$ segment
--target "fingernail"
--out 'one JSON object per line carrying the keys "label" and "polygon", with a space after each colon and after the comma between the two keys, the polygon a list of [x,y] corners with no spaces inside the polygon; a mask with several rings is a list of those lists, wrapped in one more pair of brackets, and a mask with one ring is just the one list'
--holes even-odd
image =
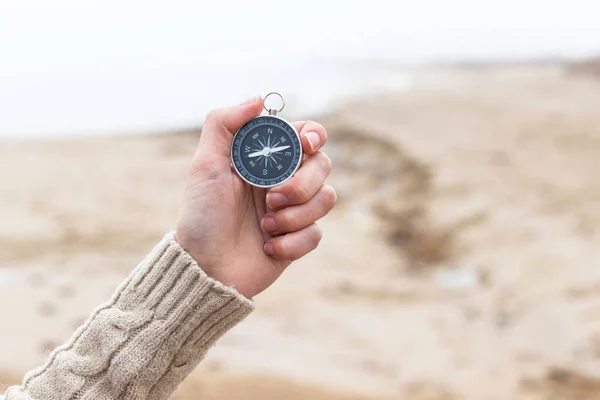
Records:
{"label": "fingernail", "polygon": [[248,105],[254,102],[258,99],[259,96],[252,96],[252,97],[241,103],[238,105],[243,106]]}
{"label": "fingernail", "polygon": [[264,251],[267,255],[271,255],[270,256],[274,254],[274,249],[272,244],[270,243],[266,243],[264,246]]}
{"label": "fingernail", "polygon": [[276,224],[273,217],[267,217],[267,218],[263,218],[262,222],[262,226],[264,230],[272,232],[276,230]]}
{"label": "fingernail", "polygon": [[276,208],[284,206],[288,204],[288,200],[287,200],[286,196],[280,193],[275,193],[269,192],[266,197],[267,205],[271,208]]}
{"label": "fingernail", "polygon": [[305,135],[309,143],[310,147],[313,151],[317,149],[320,143],[320,137],[318,133],[313,131],[306,133]]}

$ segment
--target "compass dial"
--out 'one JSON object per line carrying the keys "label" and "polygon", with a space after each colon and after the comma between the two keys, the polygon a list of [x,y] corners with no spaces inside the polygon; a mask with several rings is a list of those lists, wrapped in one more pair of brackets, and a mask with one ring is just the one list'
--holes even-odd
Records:
{"label": "compass dial", "polygon": [[282,183],[293,175],[300,166],[302,155],[302,149],[298,134],[293,126],[281,118],[273,116],[261,116],[253,119],[246,124],[235,134],[232,145],[231,154],[232,161],[236,171],[246,182],[259,187],[271,187]]}

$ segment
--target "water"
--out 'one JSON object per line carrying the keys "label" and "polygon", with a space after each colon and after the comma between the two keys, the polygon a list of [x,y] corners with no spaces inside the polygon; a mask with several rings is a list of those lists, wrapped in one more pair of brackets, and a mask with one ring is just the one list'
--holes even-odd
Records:
{"label": "water", "polygon": [[288,101],[287,112],[294,115],[323,111],[346,98],[380,91],[406,89],[411,77],[399,68],[375,68],[374,64],[394,65],[437,59],[479,58],[484,59],[557,56],[584,56],[600,50],[600,26],[595,19],[599,6],[593,1],[521,1],[483,2],[471,0],[410,2],[374,0],[366,1],[330,2],[310,0],[291,2],[221,0],[217,2],[182,1],[163,2],[124,1],[84,2],[72,0],[4,0],[0,5],[0,137],[15,137],[154,131],[199,125],[208,109],[274,90],[284,93]]}

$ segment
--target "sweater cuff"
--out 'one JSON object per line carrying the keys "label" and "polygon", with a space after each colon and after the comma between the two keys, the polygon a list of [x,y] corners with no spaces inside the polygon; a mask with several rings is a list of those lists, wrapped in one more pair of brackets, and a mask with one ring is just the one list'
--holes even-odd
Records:
{"label": "sweater cuff", "polygon": [[[29,374],[21,388],[15,388],[17,393],[9,391],[19,399],[18,392],[26,398],[42,399],[52,392],[54,398],[130,398],[161,398],[163,390],[174,390],[179,383],[198,363],[210,347],[228,330],[249,314],[253,308],[252,302],[234,290],[208,277],[185,250],[177,243],[172,233],[166,236],[118,289],[110,302],[96,310],[88,320],[75,334],[68,343],[54,351],[45,366]],[[110,388],[110,396],[106,396],[106,389]]]}

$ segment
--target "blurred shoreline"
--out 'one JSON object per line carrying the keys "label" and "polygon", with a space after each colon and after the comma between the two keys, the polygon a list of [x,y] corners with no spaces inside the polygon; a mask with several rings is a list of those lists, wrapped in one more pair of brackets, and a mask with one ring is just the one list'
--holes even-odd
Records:
{"label": "blurred shoreline", "polygon": [[[94,75],[43,77],[26,77],[2,81],[3,95],[13,100],[4,107],[5,116],[0,123],[0,141],[68,139],[82,137],[131,136],[157,135],[198,130],[207,111],[212,108],[230,104],[265,88],[278,89],[286,98],[287,106],[285,112],[290,119],[313,115],[324,115],[334,112],[349,101],[408,90],[425,74],[430,75],[445,70],[481,71],[487,69],[502,69],[534,67],[563,69],[575,75],[598,76],[598,58],[567,58],[550,56],[546,58],[482,60],[411,62],[394,60],[335,61],[324,59],[313,59],[304,64],[276,65],[267,70],[262,67],[247,71],[242,75],[228,74],[221,66],[208,64],[204,69],[182,67],[176,70],[158,70],[139,75],[107,76]],[[249,75],[257,76],[250,85],[245,78]],[[80,98],[88,98],[87,102],[80,102]],[[27,122],[21,127],[17,121]],[[226,84],[219,79],[228,79]]]}
{"label": "blurred shoreline", "polygon": [[[222,339],[182,388],[177,399],[208,398],[266,398],[448,400],[538,400],[563,399],[596,400],[600,398],[600,272],[595,264],[600,258],[600,132],[598,60],[573,63],[434,66],[413,71],[409,88],[348,100],[317,118],[327,126],[331,137],[326,149],[335,164],[331,182],[339,192],[339,208],[321,223],[326,235],[320,249],[291,268],[272,289],[258,298],[258,311]],[[173,224],[189,163],[199,137],[198,128],[167,134],[0,141],[1,181],[0,267],[16,272],[0,290],[0,315],[20,321],[0,332],[0,372],[0,383],[11,381],[43,359],[47,350],[64,341],[94,306],[106,299],[122,279]]]}
{"label": "blurred shoreline", "polygon": [[11,101],[2,102],[3,117],[0,121],[0,140],[60,138],[115,135],[137,135],[184,130],[200,125],[208,111],[214,108],[234,104],[256,94],[265,95],[265,91],[276,90],[284,95],[286,102],[284,114],[289,118],[318,113],[326,113],[347,99],[389,91],[402,90],[410,86],[410,68],[385,69],[370,65],[349,64],[325,59],[314,58],[300,62],[276,62],[265,65],[247,65],[241,72],[237,65],[206,62],[191,66],[180,66],[163,69],[157,67],[141,73],[90,73],[79,75],[26,76],[0,80],[3,96]]}

